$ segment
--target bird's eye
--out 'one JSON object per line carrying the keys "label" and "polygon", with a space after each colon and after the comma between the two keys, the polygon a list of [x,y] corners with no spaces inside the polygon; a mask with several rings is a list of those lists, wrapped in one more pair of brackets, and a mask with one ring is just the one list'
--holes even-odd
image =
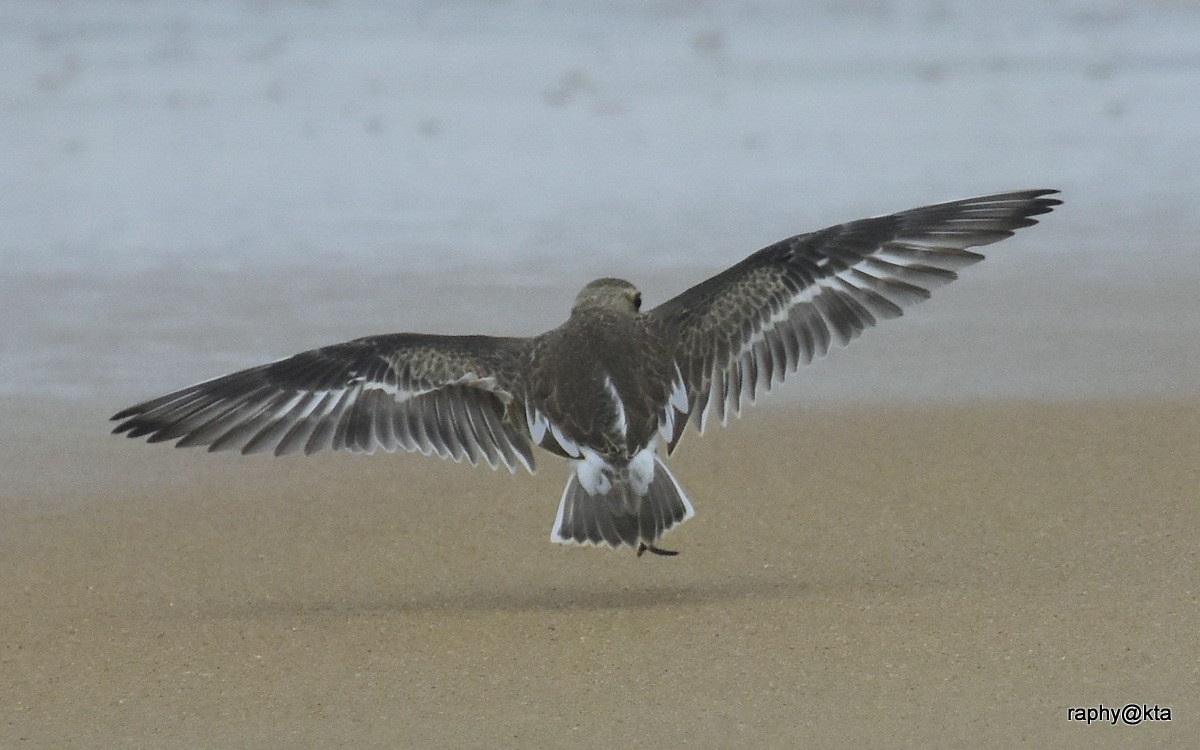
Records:
{"label": "bird's eye", "polygon": [[640,292],[634,294],[632,302],[636,310],[640,311],[640,309],[642,302],[642,296]]}

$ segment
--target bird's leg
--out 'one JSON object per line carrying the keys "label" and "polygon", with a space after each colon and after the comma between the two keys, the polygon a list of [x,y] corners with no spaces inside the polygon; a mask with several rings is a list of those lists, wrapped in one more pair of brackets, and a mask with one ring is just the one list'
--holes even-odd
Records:
{"label": "bird's leg", "polygon": [[647,551],[659,556],[675,556],[679,554],[679,551],[668,550],[657,547],[651,544],[640,542],[636,552],[636,556],[640,557]]}

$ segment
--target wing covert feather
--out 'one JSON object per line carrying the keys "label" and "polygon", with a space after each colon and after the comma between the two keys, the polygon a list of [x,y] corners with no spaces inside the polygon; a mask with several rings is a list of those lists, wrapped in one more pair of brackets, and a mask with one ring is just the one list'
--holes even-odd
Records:
{"label": "wing covert feather", "polygon": [[475,336],[441,336],[408,333],[368,337],[304,352],[281,360],[209,380],[120,411],[112,419],[119,422],[113,432],[133,438],[146,437],[149,442],[175,441],[178,447],[205,445],[211,450],[239,450],[243,453],[272,452],[276,455],[329,449],[371,453],[377,449],[414,451],[468,462],[534,470],[534,461],[520,397],[528,339]]}
{"label": "wing covert feather", "polygon": [[702,432],[711,408],[723,423],[740,408],[799,367],[827,354],[834,344],[844,346],[880,321],[901,316],[903,309],[928,298],[932,290],[957,278],[957,271],[984,258],[968,249],[1008,238],[1017,229],[1038,223],[1034,218],[1060,204],[1053,190],[1028,190],[931,205],[894,214],[859,220],[788,238],[756,252],[739,263],[651,310],[649,314],[677,345],[674,356],[687,389],[688,417],[675,420],[672,450],[689,422]]}

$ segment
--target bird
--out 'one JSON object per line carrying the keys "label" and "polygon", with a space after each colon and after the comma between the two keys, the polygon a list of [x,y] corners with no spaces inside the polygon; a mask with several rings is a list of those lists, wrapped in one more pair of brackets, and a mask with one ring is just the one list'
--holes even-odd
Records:
{"label": "bird", "polygon": [[664,534],[695,515],[694,507],[663,458],[674,453],[689,424],[702,435],[713,418],[723,423],[803,366],[848,343],[878,322],[897,317],[985,256],[969,249],[1003,240],[1062,203],[1056,190],[1038,188],[941,203],[835,225],[775,242],[652,309],[642,310],[642,293],[628,280],[601,277],[580,289],[564,324],[534,337],[397,333],[357,338],[211,379],[119,411],[113,433],[186,447],[281,455],[334,450],[364,453],[401,450],[534,473],[536,447],[570,462],[571,470],[551,528],[552,542],[676,555],[658,544]]}

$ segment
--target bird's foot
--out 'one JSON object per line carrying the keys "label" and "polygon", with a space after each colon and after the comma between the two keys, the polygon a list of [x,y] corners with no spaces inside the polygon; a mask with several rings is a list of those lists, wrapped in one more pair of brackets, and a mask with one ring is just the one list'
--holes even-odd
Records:
{"label": "bird's foot", "polygon": [[639,558],[647,551],[659,556],[675,556],[679,554],[678,551],[668,550],[657,547],[653,545],[641,542],[637,549],[636,554]]}

